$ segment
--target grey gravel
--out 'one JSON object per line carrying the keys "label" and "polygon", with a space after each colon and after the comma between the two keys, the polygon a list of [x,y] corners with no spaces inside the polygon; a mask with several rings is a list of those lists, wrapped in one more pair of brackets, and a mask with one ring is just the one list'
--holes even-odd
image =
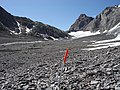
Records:
{"label": "grey gravel", "polygon": [[[91,51],[85,51],[80,49],[85,48],[87,47],[85,46],[91,42],[89,42],[81,43],[80,38],[79,40],[57,41],[49,41],[37,43],[25,44],[19,44],[4,46],[0,46],[0,90],[120,90],[120,47],[110,47],[106,49],[97,50]],[[64,66],[63,70],[61,74],[63,58],[65,51],[66,48],[69,48],[69,57],[67,58],[67,62]]]}

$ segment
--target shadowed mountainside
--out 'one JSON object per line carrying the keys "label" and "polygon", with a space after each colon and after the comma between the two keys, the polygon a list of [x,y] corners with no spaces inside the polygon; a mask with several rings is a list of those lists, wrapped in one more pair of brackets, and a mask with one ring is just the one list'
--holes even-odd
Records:
{"label": "shadowed mountainside", "polygon": [[7,34],[11,35],[12,36],[27,37],[31,36],[30,38],[34,37],[39,38],[44,40],[48,40],[51,39],[49,40],[62,39],[66,39],[70,37],[70,35],[69,35],[65,32],[59,29],[49,25],[41,23],[42,22],[36,22],[31,20],[31,19],[24,17],[22,17],[14,16],[9,13],[1,7],[0,8],[0,31],[4,31],[4,33],[0,34],[2,36],[7,36]]}

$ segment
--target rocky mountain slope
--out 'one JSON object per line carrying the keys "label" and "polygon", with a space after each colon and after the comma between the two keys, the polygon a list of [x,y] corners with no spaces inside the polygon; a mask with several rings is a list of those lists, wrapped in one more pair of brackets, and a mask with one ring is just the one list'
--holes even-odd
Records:
{"label": "rocky mountain slope", "polygon": [[3,36],[5,37],[10,36],[10,32],[8,28],[6,27],[0,22],[0,36],[4,37]]}
{"label": "rocky mountain slope", "polygon": [[86,27],[86,29],[92,31],[90,32],[95,32],[99,30],[101,31],[99,32],[102,32],[106,30],[109,30],[120,22],[120,7],[116,6],[112,6],[114,7],[108,7],[104,10],[98,15],[97,15],[95,19],[90,22]]}
{"label": "rocky mountain slope", "polygon": [[[107,48],[105,49],[90,51],[88,51],[80,50],[85,47],[90,42],[82,42],[84,39],[81,41],[79,38],[78,40],[70,41],[51,41],[35,43],[27,44],[2,45],[0,45],[0,90],[120,90],[120,47]],[[63,58],[66,47],[69,47],[69,56],[61,74],[62,67]],[[88,41],[90,41],[89,37],[88,39],[87,37]]]}
{"label": "rocky mountain slope", "polygon": [[[114,47],[109,47],[98,50],[99,49],[89,50],[86,49],[90,48],[94,48],[102,46],[106,46],[104,45],[107,44],[106,39],[109,39],[109,37],[112,39],[109,43],[110,45],[113,43],[119,43],[120,41],[119,37],[114,40],[115,37],[111,37],[111,34],[108,38],[105,33],[101,34],[77,39],[70,40],[50,41],[52,40],[47,41],[43,41],[35,42],[36,41],[28,42],[17,42],[19,41],[13,42],[16,38],[12,41],[9,41],[12,39],[6,38],[9,42],[6,43],[4,37],[2,40],[0,36],[0,90],[120,90],[120,46]],[[51,36],[49,33],[48,28],[53,31],[53,27],[44,24],[39,22],[35,22],[27,18],[23,17],[14,17],[15,22],[16,20],[17,26],[13,24],[14,28],[9,29],[10,26],[6,26],[6,25],[0,22],[0,35],[7,35],[5,36],[13,35],[25,37],[26,36],[38,37],[41,38],[40,35],[45,39],[45,34],[47,37],[46,33],[50,36]],[[120,24],[119,22],[116,26],[111,29],[109,33],[114,33],[112,34],[120,33]],[[70,49],[69,50],[69,55],[68,55],[66,64],[63,65],[63,59],[66,48]],[[101,43],[100,42],[104,40],[104,43]],[[99,42],[99,43],[95,43],[95,42]],[[56,32],[56,27],[55,30]]]}
{"label": "rocky mountain slope", "polygon": [[86,14],[81,14],[75,22],[75,23],[72,24],[69,30],[69,32],[76,31],[85,30],[85,26],[91,21],[93,20],[93,18],[85,15]]}
{"label": "rocky mountain slope", "polygon": [[9,13],[0,6],[0,22],[9,29],[11,30],[15,30],[15,28],[19,27],[17,26],[17,22],[15,21],[14,16]]}
{"label": "rocky mountain slope", "polygon": [[52,40],[63,39],[67,39],[69,36],[66,32],[62,31],[59,29],[49,25],[44,24],[40,22],[36,22],[31,20],[31,19],[24,17],[22,17],[14,16],[9,13],[1,7],[0,8],[0,31],[5,33],[0,33],[0,35],[4,36],[8,36],[5,34],[9,34],[9,36],[13,36],[26,37],[30,37],[39,38],[45,40],[50,40],[48,39]]}
{"label": "rocky mountain slope", "polygon": [[86,30],[88,31],[95,32],[100,31],[101,33],[105,31],[105,30],[109,30],[119,23],[120,21],[120,7],[119,5],[117,6],[107,7],[107,8],[103,10],[100,14],[95,17],[94,19],[90,17],[88,18],[89,17],[85,17],[85,15],[80,15],[80,16],[76,21],[70,28],[69,31],[84,30],[82,31]]}

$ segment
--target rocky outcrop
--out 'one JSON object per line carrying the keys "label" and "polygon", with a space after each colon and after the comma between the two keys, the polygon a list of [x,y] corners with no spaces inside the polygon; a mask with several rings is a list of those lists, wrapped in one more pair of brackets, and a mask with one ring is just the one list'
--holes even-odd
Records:
{"label": "rocky outcrop", "polygon": [[13,15],[12,15],[5,10],[0,6],[0,22],[5,26],[11,30],[15,30],[16,27],[18,27]]}
{"label": "rocky outcrop", "polygon": [[92,32],[100,31],[101,33],[105,31],[105,30],[109,30],[119,23],[120,21],[120,7],[119,5],[117,6],[107,7],[107,8],[102,11],[102,12],[93,19],[92,17],[89,17],[84,14],[81,14],[78,19],[77,19],[73,25],[72,24],[68,32],[74,31],[83,30],[83,31],[88,30]]}
{"label": "rocky outcrop", "polygon": [[90,32],[95,32],[99,30],[101,31],[99,32],[102,32],[106,30],[109,30],[120,22],[120,7],[116,6],[112,7],[108,7],[104,10],[101,12],[103,13],[101,13],[97,16],[96,17],[96,18],[89,23],[86,27],[85,29],[92,31]]}
{"label": "rocky outcrop", "polygon": [[56,38],[56,39],[69,37],[69,36],[66,32],[62,31],[61,30],[49,25],[45,24],[44,24],[41,22],[35,22],[29,19],[30,18],[22,17],[15,17],[16,20],[19,26],[19,28],[20,32],[18,32],[23,34],[21,35],[28,35],[37,37],[41,38],[45,39],[44,38],[48,39],[52,39],[51,40]]}
{"label": "rocky outcrop", "polygon": [[74,24],[72,24],[69,30],[69,32],[74,31],[85,30],[85,26],[91,21],[93,20],[93,18],[85,15],[86,14],[81,14],[77,20],[76,20]]}
{"label": "rocky outcrop", "polygon": [[3,36],[5,37],[8,36],[6,37],[11,36],[10,33],[9,29],[6,27],[0,22],[0,36]]}

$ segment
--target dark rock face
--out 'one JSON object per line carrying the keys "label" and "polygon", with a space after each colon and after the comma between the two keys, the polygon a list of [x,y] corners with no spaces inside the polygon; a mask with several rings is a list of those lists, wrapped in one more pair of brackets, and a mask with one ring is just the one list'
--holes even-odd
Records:
{"label": "dark rock face", "polygon": [[101,31],[99,32],[103,32],[105,30],[109,30],[110,29],[120,22],[120,7],[114,6],[116,7],[108,7],[104,10],[102,11],[104,12],[100,13],[97,17],[96,15],[96,18],[89,23],[86,27],[86,29],[92,31],[90,32],[95,32],[99,30]]}
{"label": "dark rock face", "polygon": [[120,22],[120,7],[116,6],[112,6],[114,7],[108,7],[102,11],[99,15],[95,16],[97,17],[93,19],[92,17],[89,17],[84,14],[81,14],[78,19],[77,19],[73,25],[72,24],[68,32],[82,30],[86,31],[84,30],[88,30],[92,32],[95,32],[99,30],[101,33],[106,30],[109,30]]}
{"label": "dark rock face", "polygon": [[85,26],[91,21],[94,19],[91,17],[86,16],[85,14],[81,14],[78,19],[77,19],[73,25],[72,24],[69,30],[70,31],[76,31],[81,30],[85,30]]}
{"label": "dark rock face", "polygon": [[17,26],[17,24],[15,20],[13,15],[12,15],[6,11],[0,6],[0,22],[5,26],[12,30],[16,30],[15,29]]}
{"label": "dark rock face", "polygon": [[34,24],[35,26],[35,22],[28,18],[24,17],[22,17],[14,16],[15,19],[20,25],[25,26],[30,29],[33,27]]}
{"label": "dark rock face", "polygon": [[60,38],[68,37],[68,34],[56,28],[49,25],[46,25],[39,22],[37,22],[35,27],[33,29],[33,33],[35,33],[39,34],[40,33],[47,36],[51,36],[55,38],[57,38],[62,37]]}
{"label": "dark rock face", "polygon": [[[20,24],[22,34],[27,35],[29,35],[42,38],[53,39],[50,37],[59,38],[64,38],[70,36],[65,32],[60,30],[52,26],[44,24],[40,22],[35,22],[29,19],[30,18],[22,17],[15,17],[16,21]],[[27,33],[26,32],[26,28],[30,29],[31,31]]]}
{"label": "dark rock face", "polygon": [[10,36],[10,33],[7,27],[5,27],[0,21],[0,36],[5,36],[3,37],[7,36]]}
{"label": "dark rock face", "polygon": [[[40,22],[35,22],[28,18],[24,17],[22,17],[14,16],[9,13],[1,7],[0,8],[0,29],[1,33],[0,31],[0,37],[1,35],[4,36],[3,34],[10,34],[13,36],[17,36],[28,37],[30,36],[31,38],[33,37],[42,39],[46,39],[45,38],[49,40],[49,39],[53,40],[54,38],[58,38],[58,39],[62,38],[66,39],[66,37],[70,37],[66,32],[62,31],[61,30],[49,25],[44,24]],[[4,33],[3,32],[4,30]]]}

